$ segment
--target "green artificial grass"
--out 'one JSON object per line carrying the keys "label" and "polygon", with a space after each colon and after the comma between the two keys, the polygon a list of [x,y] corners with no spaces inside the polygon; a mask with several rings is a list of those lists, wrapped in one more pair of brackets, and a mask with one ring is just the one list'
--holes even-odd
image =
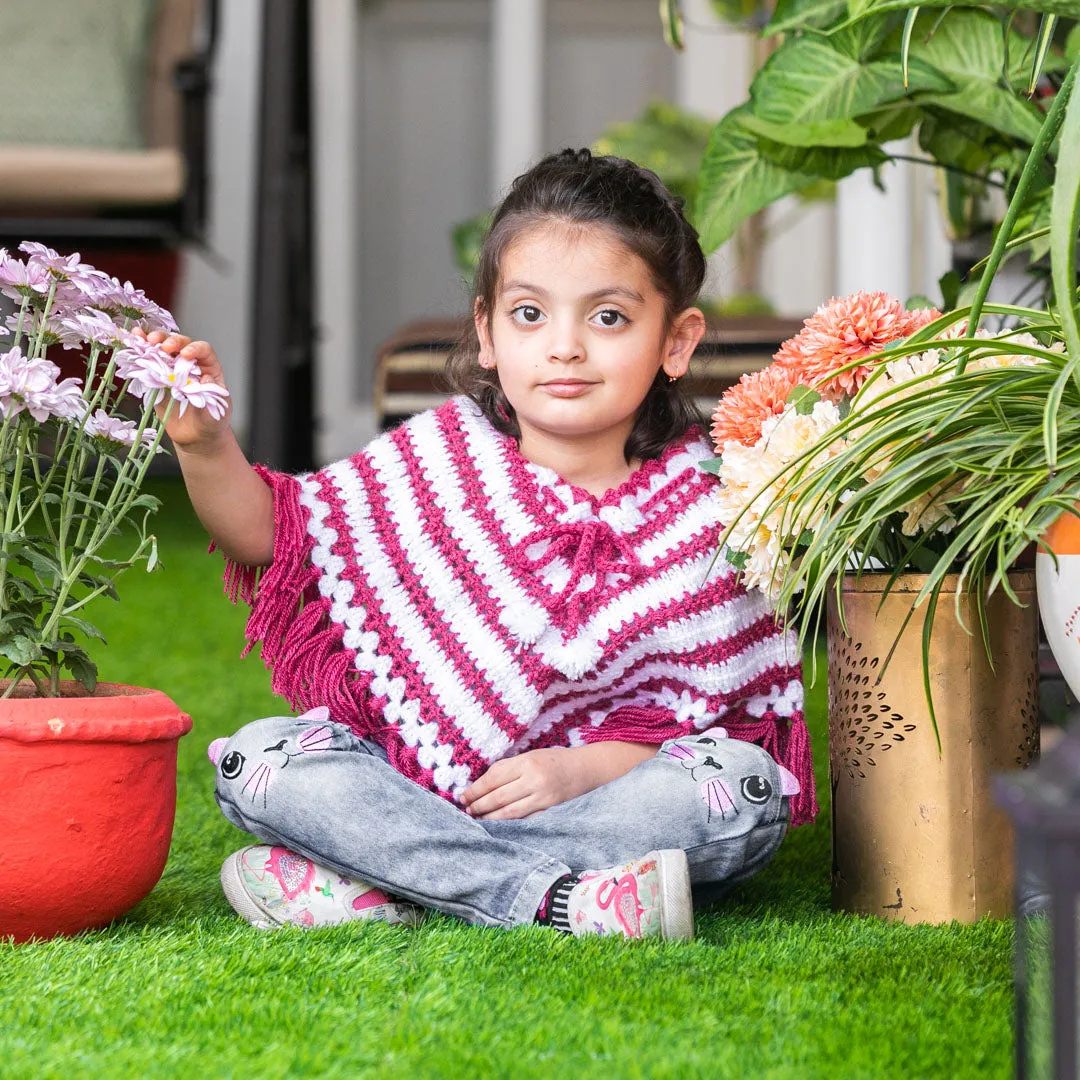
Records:
{"label": "green artificial grass", "polygon": [[257,656],[239,661],[244,617],[220,593],[220,558],[205,556],[206,538],[192,516],[179,481],[160,480],[154,489],[166,502],[156,521],[164,572],[131,571],[119,584],[121,603],[99,602],[93,613],[110,643],[98,656],[102,678],[161,688],[194,717],[194,730],[180,742],[177,819],[170,859],[159,885],[145,901],[111,927],[77,937],[15,946],[0,942],[0,1078],[94,1077],[545,1077],[574,1073],[606,1077],[901,1078],[1006,1078],[1012,1073],[1011,922],[985,920],[974,926],[908,926],[831,913],[825,696],[822,684],[811,691],[808,708],[823,812],[818,821],[789,835],[771,866],[697,918],[698,939],[689,943],[572,939],[533,926],[507,931],[471,927],[441,915],[416,930],[360,923],[314,931],[259,932],[233,916],[216,878],[222,858],[248,841],[215,808],[206,744],[254,718],[289,710],[269,692],[269,677]]}

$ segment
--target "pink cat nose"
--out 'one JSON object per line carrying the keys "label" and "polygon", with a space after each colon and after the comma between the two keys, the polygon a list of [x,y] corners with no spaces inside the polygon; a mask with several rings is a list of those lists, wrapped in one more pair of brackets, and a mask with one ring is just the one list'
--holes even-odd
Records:
{"label": "pink cat nose", "polygon": [[218,738],[210,743],[207,751],[209,759],[213,764],[217,764],[228,741],[228,738]]}

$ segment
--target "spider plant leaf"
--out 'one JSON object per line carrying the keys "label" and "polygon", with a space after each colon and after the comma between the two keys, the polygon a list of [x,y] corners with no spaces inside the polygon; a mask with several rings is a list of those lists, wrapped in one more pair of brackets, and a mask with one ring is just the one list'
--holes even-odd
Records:
{"label": "spider plant leaf", "polygon": [[[1070,68],[1033,144],[997,234],[971,306],[967,335],[973,338],[992,282],[1004,257],[1004,249],[1012,233],[1033,182],[1042,171],[1044,160],[1063,123],[1067,104],[1075,82],[1079,60]],[[1080,152],[1080,146],[1069,147],[1064,138],[1055,185],[1054,207],[1059,217],[1064,214],[1067,193],[1062,194],[1062,166],[1065,158],[1075,159]],[[1059,239],[1059,243],[1075,243],[1075,230],[1066,241]],[[1080,160],[1072,165],[1075,172],[1080,174]],[[1055,288],[1059,287],[1057,274],[1055,270]],[[1052,233],[1051,246],[1053,251],[1055,233]],[[1074,354],[1070,344],[1070,355],[1080,356],[1080,352]],[[1069,289],[1064,295],[1072,295]],[[1075,263],[1075,252],[1071,259]],[[1073,123],[1080,124],[1079,118]],[[963,362],[959,369],[962,374]]]}
{"label": "spider plant leaf", "polygon": [[[1080,361],[1080,320],[1077,309],[1076,278],[1076,246],[1080,223],[1080,102],[1071,94],[1080,62],[1079,58],[1072,66],[1057,95],[1047,123],[1060,106],[1064,112],[1061,145],[1052,199],[1051,222],[1051,269],[1056,301],[1069,359],[1066,369],[1074,373],[1080,386],[1080,373],[1076,370]],[[1062,103],[1062,96],[1073,99]]]}
{"label": "spider plant leaf", "polygon": [[1052,43],[1059,16],[1051,13],[1043,13],[1036,41],[1036,46],[1032,64],[1032,69],[1027,91],[1029,97],[1034,94]]}
{"label": "spider plant leaf", "polygon": [[930,678],[930,651],[934,621],[938,599],[941,589],[941,582],[937,583],[930,597],[924,617],[922,632],[922,676],[925,695],[939,755],[942,751],[941,738],[936,715]]}
{"label": "spider plant leaf", "polygon": [[679,0],[659,0],[659,11],[665,42],[672,49],[680,52],[684,51],[685,45],[683,33],[683,18],[680,6]]}
{"label": "spider plant leaf", "polygon": [[911,37],[919,14],[919,7],[915,6],[907,13],[902,36],[901,59],[903,74],[903,84],[906,91],[908,87],[908,78]]}

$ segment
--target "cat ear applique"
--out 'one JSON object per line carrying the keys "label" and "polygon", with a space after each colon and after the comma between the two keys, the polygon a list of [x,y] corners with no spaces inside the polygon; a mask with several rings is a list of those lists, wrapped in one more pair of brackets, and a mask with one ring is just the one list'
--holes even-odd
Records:
{"label": "cat ear applique", "polygon": [[330,711],[328,707],[324,706],[318,706],[309,710],[296,718],[302,720],[309,720],[315,723],[326,723],[330,721]]}
{"label": "cat ear applique", "polygon": [[781,795],[786,796],[792,796],[797,794],[801,791],[801,786],[797,778],[787,769],[783,766],[777,763],[781,784]]}
{"label": "cat ear applique", "polygon": [[210,761],[216,766],[218,763],[228,741],[228,738],[219,738],[212,741],[208,746],[207,753]]}

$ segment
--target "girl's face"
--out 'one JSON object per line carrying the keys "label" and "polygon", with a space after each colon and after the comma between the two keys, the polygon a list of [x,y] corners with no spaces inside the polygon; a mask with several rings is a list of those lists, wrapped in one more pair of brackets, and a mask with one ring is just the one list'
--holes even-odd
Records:
{"label": "girl's face", "polygon": [[524,442],[539,435],[570,441],[606,434],[624,441],[632,429],[638,410],[661,366],[669,376],[682,376],[704,328],[704,317],[696,308],[686,309],[666,327],[664,298],[654,285],[646,263],[603,226],[542,223],[520,233],[506,248],[490,318],[477,311],[476,325],[480,343],[480,364],[497,369],[502,388],[516,414]]}

